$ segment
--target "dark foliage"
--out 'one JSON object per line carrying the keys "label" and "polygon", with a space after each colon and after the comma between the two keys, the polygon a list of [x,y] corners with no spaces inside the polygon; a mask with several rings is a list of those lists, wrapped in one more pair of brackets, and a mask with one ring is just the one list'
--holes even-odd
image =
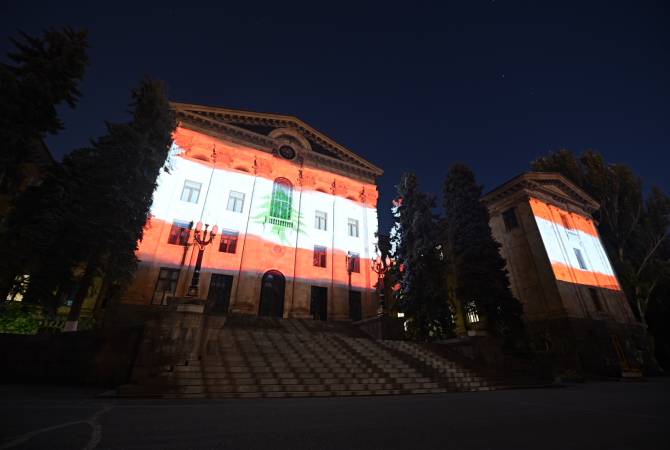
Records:
{"label": "dark foliage", "polygon": [[18,187],[21,174],[20,167],[30,155],[28,150],[49,134],[54,134],[63,128],[55,108],[64,102],[73,108],[80,95],[77,86],[83,77],[88,64],[87,47],[87,32],[65,28],[60,30],[52,29],[45,31],[42,37],[33,37],[21,32],[21,39],[11,39],[16,49],[8,55],[12,64],[0,64],[0,141],[3,147],[0,153],[0,191],[14,193]]}
{"label": "dark foliage", "polygon": [[392,254],[394,262],[392,278],[400,281],[396,291],[399,309],[406,315],[408,335],[416,340],[433,340],[448,337],[452,331],[453,320],[446,293],[446,279],[443,275],[445,271],[441,248],[439,244],[439,232],[436,220],[431,211],[434,202],[430,197],[420,191],[415,174],[404,174],[397,188],[399,197],[395,202],[394,210],[395,224],[391,232]]}
{"label": "dark foliage", "polygon": [[33,239],[2,249],[20,262],[20,269],[12,272],[31,275],[25,300],[53,307],[74,284],[78,286],[69,317],[72,322],[77,320],[83,303],[96,277],[102,277],[103,294],[119,296],[136,268],[135,251],[147,221],[157,178],[168,157],[175,122],[162,83],[146,79],[142,81],[133,94],[131,122],[123,124],[108,124],[108,134],[94,141],[91,147],[77,150],[66,156],[61,166],[54,169],[41,186],[31,189],[19,197],[13,212],[8,219],[8,233],[25,234]]}
{"label": "dark foliage", "polygon": [[506,263],[499,253],[500,245],[492,238],[487,207],[480,200],[482,188],[476,182],[474,174],[469,167],[457,163],[449,169],[444,186],[444,207],[445,211],[444,240],[450,261],[450,269],[453,273],[453,289],[456,299],[465,311],[469,302],[474,302],[479,315],[484,315],[488,323],[488,328],[496,334],[516,339],[523,339],[523,328],[521,320],[522,306],[512,295],[505,267]]}

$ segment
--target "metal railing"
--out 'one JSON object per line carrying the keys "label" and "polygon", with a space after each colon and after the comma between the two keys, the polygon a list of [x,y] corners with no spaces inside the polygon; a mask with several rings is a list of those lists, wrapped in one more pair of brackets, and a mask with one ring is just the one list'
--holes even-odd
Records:
{"label": "metal railing", "polygon": [[288,228],[293,228],[293,223],[292,221],[274,217],[266,216],[265,219],[265,223],[271,223],[271,224],[280,226]]}

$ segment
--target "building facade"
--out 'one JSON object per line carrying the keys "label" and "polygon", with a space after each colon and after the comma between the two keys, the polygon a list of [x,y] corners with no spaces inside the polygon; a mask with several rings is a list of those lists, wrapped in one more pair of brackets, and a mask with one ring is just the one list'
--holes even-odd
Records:
{"label": "building facade", "polygon": [[485,195],[483,199],[489,210],[491,227],[494,238],[502,245],[501,252],[506,261],[513,294],[522,302],[528,330],[537,348],[547,352],[564,372],[584,372],[615,376],[634,374],[651,363],[651,354],[646,333],[634,316],[603,246],[591,214],[600,206],[583,191],[561,175],[552,173],[526,173],[513,179]]}
{"label": "building facade", "polygon": [[[135,279],[123,300],[127,303],[161,306],[167,304],[169,298],[193,295],[206,300],[209,311],[330,320],[358,320],[375,314],[378,306],[374,291],[377,280],[369,264],[376,250],[377,214],[376,206],[378,195],[375,178],[383,173],[380,169],[295,117],[174,103],[178,123],[167,171],[159,176],[149,219],[137,253],[140,262]],[[199,246],[195,240],[196,235],[203,238],[215,228],[216,234],[209,245]],[[197,265],[201,266],[197,292],[190,290]]]}

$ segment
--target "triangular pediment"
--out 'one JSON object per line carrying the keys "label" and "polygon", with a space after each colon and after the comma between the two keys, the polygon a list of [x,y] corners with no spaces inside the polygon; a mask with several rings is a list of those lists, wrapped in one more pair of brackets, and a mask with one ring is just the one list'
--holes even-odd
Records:
{"label": "triangular pediment", "polygon": [[527,172],[516,177],[489,192],[483,196],[484,203],[493,203],[505,197],[513,196],[522,191],[527,196],[541,197],[547,200],[553,200],[559,203],[569,203],[582,210],[589,212],[598,209],[599,204],[583,190],[559,173],[543,172]]}
{"label": "triangular pediment", "polygon": [[260,144],[271,145],[273,140],[279,139],[288,142],[294,143],[309,152],[322,163],[357,169],[363,171],[374,177],[382,174],[383,170],[358,155],[335,141],[326,135],[294,116],[269,113],[263,113],[224,108],[174,102],[170,104],[175,111],[179,121],[183,123],[191,123],[202,127],[216,129],[225,134],[234,135],[241,139]]}

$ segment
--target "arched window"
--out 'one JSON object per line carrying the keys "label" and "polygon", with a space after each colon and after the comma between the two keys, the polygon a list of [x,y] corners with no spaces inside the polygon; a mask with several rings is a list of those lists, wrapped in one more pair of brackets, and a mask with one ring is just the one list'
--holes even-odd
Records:
{"label": "arched window", "polygon": [[287,220],[291,220],[292,183],[284,178],[277,178],[274,183],[270,211],[270,216],[276,218]]}

